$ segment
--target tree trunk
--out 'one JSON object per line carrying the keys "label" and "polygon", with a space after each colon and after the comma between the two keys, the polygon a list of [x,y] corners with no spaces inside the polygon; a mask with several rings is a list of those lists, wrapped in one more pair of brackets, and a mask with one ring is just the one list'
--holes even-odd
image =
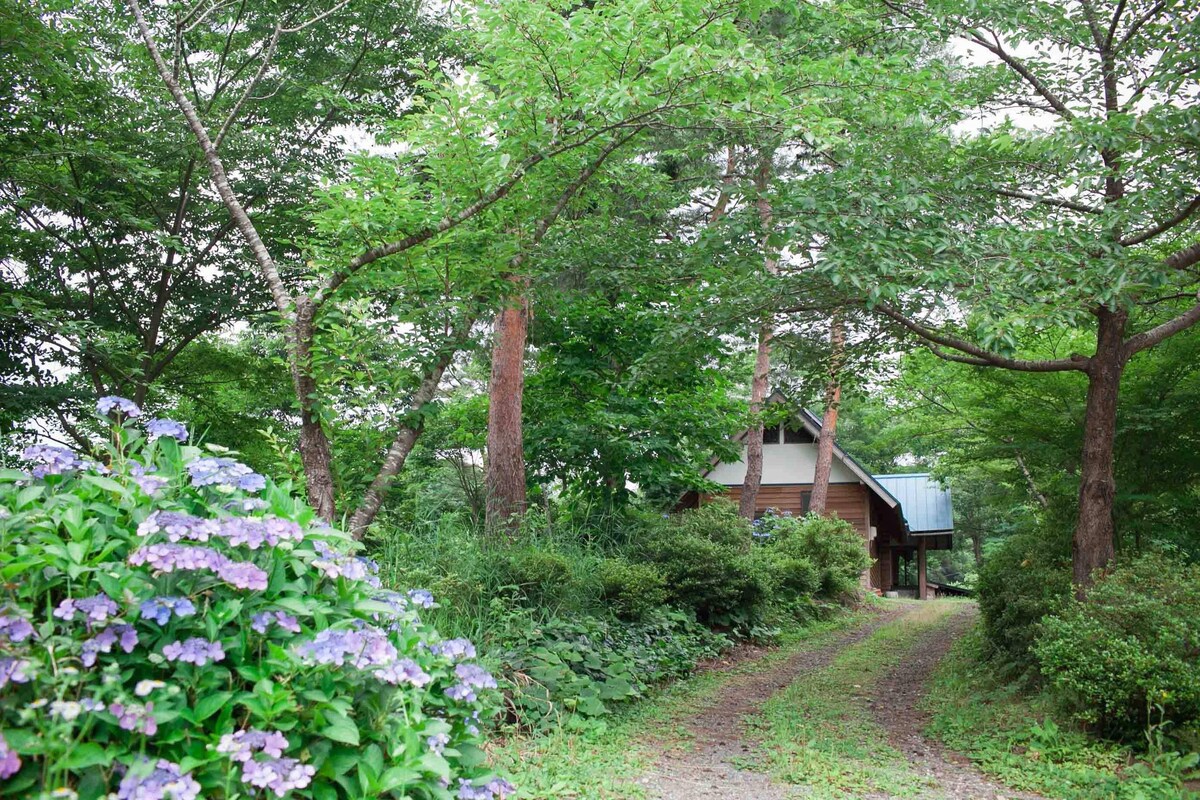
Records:
{"label": "tree trunk", "polygon": [[524,358],[528,329],[528,281],[514,277],[510,281],[518,288],[517,302],[502,309],[496,318],[489,388],[489,404],[485,482],[486,498],[485,527],[489,534],[507,533],[511,535],[519,526],[526,504],[526,482],[523,452],[522,408],[523,404]]}
{"label": "tree trunk", "polygon": [[419,387],[412,397],[409,406],[409,413],[417,416],[416,422],[400,426],[386,454],[383,462],[358,507],[351,516],[347,526],[350,533],[357,539],[361,539],[381,508],[387,492],[424,430],[424,409],[433,399],[440,385],[441,379],[451,360],[451,352],[446,352],[425,374]]}
{"label": "tree trunk", "polygon": [[302,301],[297,303],[290,332],[292,355],[290,361],[294,389],[300,413],[300,431],[298,447],[305,476],[308,502],[321,519],[333,524],[336,515],[331,446],[316,407],[317,386],[312,369],[312,345],[315,323],[315,306],[310,302]]}
{"label": "tree trunk", "polygon": [[844,355],[845,333],[840,315],[835,311],[830,324],[830,337],[831,349],[829,378],[825,392],[823,421],[817,444],[817,454],[809,512],[823,517],[826,511],[833,454],[841,397],[840,371]]}
{"label": "tree trunk", "polygon": [[1079,515],[1073,541],[1073,574],[1078,593],[1081,598],[1092,582],[1095,571],[1108,565],[1114,556],[1115,533],[1113,516],[1115,492],[1114,455],[1119,388],[1126,359],[1123,337],[1128,314],[1123,311],[1114,312],[1101,308],[1098,312],[1097,348],[1087,371],[1089,378],[1086,404],[1079,498]]}
{"label": "tree trunk", "polygon": [[739,505],[739,514],[748,519],[753,519],[755,515],[757,495],[761,485],[762,471],[764,426],[760,417],[767,391],[769,377],[772,331],[770,326],[765,325],[760,328],[755,368],[752,378],[749,410],[754,420],[747,434],[745,460],[746,472],[742,487]]}
{"label": "tree trunk", "polygon": [[[757,496],[761,484],[762,474],[763,423],[759,417],[766,397],[769,382],[771,347],[773,332],[772,325],[768,322],[760,327],[754,373],[752,377],[749,409],[753,419],[746,442],[746,471],[739,503],[739,515],[752,520],[755,516]],[[773,213],[771,204],[766,192],[770,182],[773,152],[766,154],[756,174],[755,186],[758,192],[756,206],[760,222],[765,271],[769,276],[777,273],[777,262],[769,238],[773,230]]]}
{"label": "tree trunk", "polygon": [[982,530],[974,527],[969,535],[972,545],[974,561],[977,570],[981,568],[983,564],[983,543],[984,535]]}

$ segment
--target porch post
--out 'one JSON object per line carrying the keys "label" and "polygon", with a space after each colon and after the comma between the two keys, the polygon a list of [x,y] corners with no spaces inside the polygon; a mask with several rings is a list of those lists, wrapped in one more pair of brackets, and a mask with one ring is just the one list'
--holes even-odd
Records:
{"label": "porch post", "polygon": [[923,600],[927,599],[927,570],[926,543],[925,537],[916,537],[918,540],[918,599]]}

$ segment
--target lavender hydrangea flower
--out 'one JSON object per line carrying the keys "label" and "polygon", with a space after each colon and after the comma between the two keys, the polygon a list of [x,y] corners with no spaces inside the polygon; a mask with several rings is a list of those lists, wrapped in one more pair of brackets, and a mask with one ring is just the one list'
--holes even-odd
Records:
{"label": "lavender hydrangea flower", "polygon": [[444,749],[449,745],[450,739],[449,735],[445,733],[439,733],[427,737],[426,744],[430,751],[440,756]]}
{"label": "lavender hydrangea flower", "polygon": [[28,620],[11,611],[0,615],[0,637],[6,638],[13,643],[24,641],[35,633],[34,628]]}
{"label": "lavender hydrangea flower", "polygon": [[117,396],[106,396],[99,399],[96,404],[96,410],[99,415],[107,415],[115,410],[119,413],[130,418],[138,418],[141,414],[141,410],[139,406],[131,400]]}
{"label": "lavender hydrangea flower", "polygon": [[187,597],[164,596],[151,598],[141,603],[139,610],[139,614],[142,619],[152,620],[161,626],[168,623],[172,614],[180,618],[194,615],[197,611],[194,605]]}
{"label": "lavender hydrangea flower", "polygon": [[119,645],[126,654],[131,653],[139,641],[137,632],[132,625],[122,624],[106,628],[96,635],[82,644],[81,651],[81,663],[86,667],[94,666],[100,653],[110,653],[115,645]]}
{"label": "lavender hydrangea flower", "polygon": [[153,441],[161,437],[166,437],[174,439],[180,442],[185,442],[189,435],[185,425],[174,420],[159,418],[153,418],[146,421],[145,426],[148,440]]}
{"label": "lavender hydrangea flower", "polygon": [[467,639],[460,638],[442,641],[429,646],[430,652],[453,661],[475,658],[477,654],[474,645]]}
{"label": "lavender hydrangea flower", "polygon": [[376,672],[377,677],[387,683],[395,685],[406,683],[419,688],[429,684],[433,678],[428,674],[412,659],[406,658],[384,667]]}
{"label": "lavender hydrangea flower", "polygon": [[10,682],[23,684],[29,682],[31,678],[31,665],[29,661],[17,658],[0,658],[0,689],[6,687]]}
{"label": "lavender hydrangea flower", "polygon": [[209,548],[166,543],[146,545],[132,552],[126,561],[133,566],[146,565],[159,572],[168,573],[180,570],[197,571],[207,570],[216,573],[221,579],[235,588],[251,590],[263,590],[267,587],[268,579],[267,573],[251,563],[232,560]]}
{"label": "lavender hydrangea flower", "polygon": [[219,642],[210,642],[200,637],[192,637],[182,641],[177,641],[164,646],[162,653],[167,660],[172,662],[191,663],[198,667],[203,666],[211,662],[218,662],[224,660],[225,652]]}
{"label": "lavender hydrangea flower", "polygon": [[307,787],[315,773],[315,768],[310,765],[302,764],[299,760],[291,758],[277,758],[266,760],[252,760],[245,762],[242,771],[242,781],[256,787],[266,789],[281,798],[292,790]]}
{"label": "lavender hydrangea flower", "polygon": [[152,736],[157,733],[157,721],[153,715],[153,703],[148,703],[144,705],[115,703],[109,705],[107,710],[116,718],[118,725],[121,729]]}
{"label": "lavender hydrangea flower", "polygon": [[256,752],[262,752],[273,758],[281,758],[288,745],[288,741],[282,733],[277,731],[260,731],[253,728],[223,735],[216,748],[217,752],[229,755],[231,760],[243,763],[250,761]]}
{"label": "lavender hydrangea flower", "polygon": [[88,626],[105,624],[110,617],[115,617],[120,613],[120,609],[116,602],[105,594],[101,593],[93,596],[82,598],[70,598],[62,601],[54,611],[53,616],[68,622],[74,621],[76,614],[82,614]]}
{"label": "lavender hydrangea flower", "polygon": [[49,475],[59,475],[83,469],[87,465],[72,449],[51,445],[34,445],[23,449],[22,458],[37,463],[30,472],[34,478],[43,478]]}
{"label": "lavender hydrangea flower", "polygon": [[297,652],[303,662],[313,664],[332,664],[341,666],[348,662],[358,669],[387,666],[393,663],[398,657],[398,652],[382,630],[363,624],[353,629],[328,629],[321,631],[313,640],[298,645]]}
{"label": "lavender hydrangea flower", "polygon": [[272,623],[285,630],[294,633],[301,633],[301,628],[296,618],[282,611],[277,610],[263,612],[253,615],[251,619],[251,628],[257,632],[265,634]]}
{"label": "lavender hydrangea flower", "polygon": [[226,510],[248,514],[266,510],[270,508],[270,504],[259,498],[245,498],[228,502],[223,506]]}
{"label": "lavender hydrangea flower", "polygon": [[433,607],[434,603],[434,597],[430,591],[423,589],[413,589],[408,592],[408,598],[415,604],[425,609],[429,609]]}
{"label": "lavender hydrangea flower", "polygon": [[471,664],[458,664],[454,670],[459,682],[450,687],[446,691],[446,695],[452,699],[465,702],[475,702],[478,698],[474,689],[497,688],[497,683],[492,675],[477,665]]}
{"label": "lavender hydrangea flower", "polygon": [[265,488],[265,478],[234,459],[225,457],[205,457],[189,463],[187,467],[192,479],[192,484],[197,487],[212,486],[229,491],[237,489],[253,493]]}
{"label": "lavender hydrangea flower", "polygon": [[265,545],[273,547],[284,541],[300,542],[303,538],[303,532],[300,525],[290,520],[274,517],[266,517],[259,519],[253,519],[241,517],[233,517],[220,520],[220,535],[232,546],[246,546],[255,551]]}
{"label": "lavender hydrangea flower", "polygon": [[460,779],[459,791],[456,796],[459,800],[503,800],[516,791],[514,786],[506,780],[496,778],[491,780],[483,786],[475,786],[465,779]]}
{"label": "lavender hydrangea flower", "polygon": [[13,776],[20,770],[22,764],[21,760],[15,751],[11,749],[4,737],[0,734],[0,779],[7,779]]}
{"label": "lavender hydrangea flower", "polygon": [[200,784],[188,775],[183,774],[180,766],[160,758],[149,773],[137,767],[131,769],[121,781],[116,796],[118,800],[196,800],[200,793]]}
{"label": "lavender hydrangea flower", "polygon": [[314,548],[319,557],[311,564],[331,579],[342,578],[349,580],[363,581],[376,588],[380,587],[381,583],[377,575],[378,565],[370,559],[357,557],[337,551],[324,542],[319,540],[314,542]]}
{"label": "lavender hydrangea flower", "polygon": [[145,537],[161,531],[166,534],[170,542],[177,542],[184,540],[206,542],[220,533],[220,526],[217,521],[197,517],[186,513],[167,511],[154,511],[137,528],[138,535]]}

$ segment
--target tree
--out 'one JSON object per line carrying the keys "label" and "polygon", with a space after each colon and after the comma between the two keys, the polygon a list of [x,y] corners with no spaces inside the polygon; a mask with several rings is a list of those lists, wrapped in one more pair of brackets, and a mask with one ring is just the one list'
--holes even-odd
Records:
{"label": "tree", "polygon": [[[12,403],[57,418],[52,426],[87,448],[91,415],[75,413],[100,395],[117,394],[169,406],[177,394],[161,380],[185,350],[211,332],[270,310],[270,298],[260,285],[244,278],[255,262],[236,244],[237,231],[223,206],[205,187],[203,155],[174,120],[173,106],[163,103],[161,82],[146,52],[127,46],[134,31],[122,6],[103,3],[6,2],[0,5],[0,27],[7,51],[0,100],[6,118],[0,141],[0,255],[5,300],[0,317],[11,329],[2,346],[15,365]],[[439,58],[441,24],[406,4],[378,7],[355,2],[298,35],[280,36],[273,46],[272,75],[258,75],[264,41],[269,42],[276,4],[239,2],[212,9],[197,4],[166,24],[171,74],[179,79],[192,105],[213,122],[213,142],[275,260],[295,260],[306,226],[305,214],[319,181],[335,176],[344,143],[338,127],[370,116],[399,114],[412,93],[408,57]]]}
{"label": "tree", "polygon": [[845,352],[845,332],[840,314],[835,309],[829,325],[830,353],[828,377],[824,393],[824,408],[822,424],[817,443],[817,456],[814,472],[813,487],[809,507],[810,513],[825,515],[832,465],[833,449],[836,442],[837,428],[842,392],[841,373]]}
{"label": "tree", "polygon": [[[896,14],[919,27],[954,35],[990,60],[984,67],[963,67],[959,87],[978,92],[979,106],[992,112],[973,134],[941,136],[956,119],[933,108],[921,120],[908,119],[858,151],[858,163],[839,184],[839,203],[854,209],[841,223],[872,235],[825,257],[825,268],[865,282],[869,306],[945,358],[965,364],[1033,372],[1079,372],[1088,379],[1073,555],[1074,580],[1082,592],[1114,555],[1114,446],[1121,379],[1131,359],[1200,321],[1194,269],[1200,262],[1200,181],[1186,164],[1198,150],[1189,129],[1196,124],[1199,77],[1187,61],[1200,43],[1198,28],[1171,3],[1087,2],[1072,5],[982,6],[957,2],[888,3]],[[1023,357],[1017,350],[1019,332],[1087,324],[1093,329],[1090,351],[1049,358]],[[904,171],[892,167],[903,152]]]}

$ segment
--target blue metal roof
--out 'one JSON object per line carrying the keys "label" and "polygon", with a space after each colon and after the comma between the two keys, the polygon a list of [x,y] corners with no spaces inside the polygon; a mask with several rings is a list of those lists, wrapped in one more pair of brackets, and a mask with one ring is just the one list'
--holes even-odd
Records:
{"label": "blue metal roof", "polygon": [[950,491],[932,480],[929,473],[908,474],[874,475],[875,480],[899,501],[901,510],[910,531],[915,534],[953,531],[953,512]]}

